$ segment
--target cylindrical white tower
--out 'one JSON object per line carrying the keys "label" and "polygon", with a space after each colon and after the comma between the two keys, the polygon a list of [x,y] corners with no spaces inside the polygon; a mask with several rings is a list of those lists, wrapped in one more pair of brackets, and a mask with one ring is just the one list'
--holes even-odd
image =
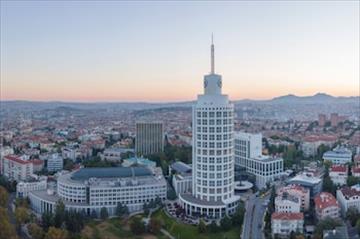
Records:
{"label": "cylindrical white tower", "polygon": [[209,201],[221,201],[233,198],[234,190],[234,106],[228,101],[228,96],[221,93],[222,83],[221,76],[214,73],[214,46],[212,43],[211,48],[211,74],[204,76],[204,94],[199,96],[196,104],[193,108],[193,196],[199,199]]}

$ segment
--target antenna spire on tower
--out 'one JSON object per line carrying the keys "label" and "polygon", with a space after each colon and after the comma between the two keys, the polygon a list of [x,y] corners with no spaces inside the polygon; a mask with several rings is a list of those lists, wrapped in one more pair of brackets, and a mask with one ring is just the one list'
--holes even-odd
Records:
{"label": "antenna spire on tower", "polygon": [[215,73],[214,58],[214,48],[213,39],[213,35],[212,33],[211,40],[211,74],[214,74]]}

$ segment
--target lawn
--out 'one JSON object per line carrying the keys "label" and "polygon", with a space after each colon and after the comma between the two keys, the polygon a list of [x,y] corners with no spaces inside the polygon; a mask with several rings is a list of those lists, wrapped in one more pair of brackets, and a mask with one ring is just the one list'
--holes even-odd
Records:
{"label": "lawn", "polygon": [[240,236],[240,228],[234,227],[230,230],[225,232],[211,233],[199,233],[197,226],[190,225],[178,222],[174,219],[170,217],[162,210],[159,210],[153,214],[152,213],[152,217],[155,217],[161,220],[164,224],[164,228],[173,236],[178,239],[225,239],[223,238],[230,239],[238,239]]}
{"label": "lawn", "polygon": [[166,238],[162,235],[156,236],[148,233],[140,235],[134,235],[130,230],[129,225],[129,221],[123,219],[115,218],[111,218],[113,219],[108,219],[104,221],[92,221],[87,224],[84,228],[82,232],[82,238],[97,239],[149,239]]}

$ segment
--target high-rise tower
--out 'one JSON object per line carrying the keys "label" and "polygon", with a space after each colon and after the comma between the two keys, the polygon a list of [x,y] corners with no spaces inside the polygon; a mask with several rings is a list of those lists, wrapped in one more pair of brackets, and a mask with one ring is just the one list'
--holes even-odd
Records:
{"label": "high-rise tower", "polygon": [[204,94],[198,96],[197,102],[193,107],[193,130],[192,185],[192,194],[180,194],[179,199],[187,214],[198,215],[207,215],[208,217],[219,218],[234,212],[239,200],[238,196],[234,195],[234,107],[229,101],[228,96],[222,94],[222,76],[215,73],[214,54],[214,45],[212,40],[211,49],[211,70],[210,74],[204,76]]}

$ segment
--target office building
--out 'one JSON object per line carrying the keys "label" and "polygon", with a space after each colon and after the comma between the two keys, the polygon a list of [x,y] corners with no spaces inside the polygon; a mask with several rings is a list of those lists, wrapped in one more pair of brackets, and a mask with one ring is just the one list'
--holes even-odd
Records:
{"label": "office building", "polygon": [[164,147],[164,134],[163,123],[159,122],[137,122],[136,125],[136,129],[135,150],[135,154],[138,156],[142,156],[159,153],[163,151]]}
{"label": "office building", "polygon": [[247,163],[246,162],[248,159],[257,157],[262,155],[262,136],[259,132],[259,134],[255,134],[240,132],[236,132],[235,135],[235,144],[234,148],[235,152],[235,166],[244,167],[246,167]]}
{"label": "office building", "polygon": [[235,165],[246,169],[246,171],[252,174],[256,177],[256,186],[259,188],[263,188],[273,181],[279,178],[283,175],[283,159],[279,157],[275,157],[262,155],[262,134],[254,134],[239,132],[235,133],[235,152]]}
{"label": "office building", "polygon": [[318,119],[319,126],[321,127],[325,126],[326,122],[326,115],[324,114],[319,114]]}
{"label": "office building", "polygon": [[317,176],[308,172],[302,172],[297,175],[289,180],[288,183],[289,184],[293,184],[302,186],[305,188],[309,189],[310,193],[310,198],[313,198],[314,196],[322,191],[322,178],[319,176]]}
{"label": "office building", "polygon": [[301,199],[293,195],[286,193],[282,193],[275,198],[275,212],[293,213],[297,213],[301,211]]}
{"label": "office building", "polygon": [[47,159],[47,170],[50,172],[55,172],[59,171],[63,169],[63,158],[58,154],[51,154]]}
{"label": "office building", "polygon": [[234,194],[234,106],[229,101],[228,96],[222,94],[222,82],[221,75],[215,74],[214,67],[214,46],[212,43],[211,48],[211,72],[204,77],[204,94],[198,96],[197,101],[193,107],[193,113],[192,128],[193,132],[192,173],[192,194],[187,193],[179,194],[179,202],[184,209],[186,214],[196,216],[205,215],[211,218],[219,218],[234,213],[239,201],[240,197]]}
{"label": "office building", "polygon": [[160,167],[152,170],[146,167],[114,167],[112,168],[83,168],[77,171],[60,175],[57,181],[57,190],[43,190],[33,191],[29,193],[29,197],[32,207],[35,212],[40,214],[46,211],[54,212],[56,203],[61,199],[65,206],[66,210],[84,211],[88,215],[96,213],[98,216],[102,207],[106,207],[110,216],[115,215],[118,202],[127,206],[130,212],[135,212],[143,209],[143,204],[159,198],[162,200],[166,200],[167,183],[163,176]]}
{"label": "office building", "polygon": [[16,184],[16,197],[24,198],[28,197],[29,193],[30,192],[40,190],[46,190],[47,188],[47,178],[48,177],[44,176],[39,177],[35,175],[32,175],[32,180],[26,181],[22,181]]}
{"label": "office building", "polygon": [[172,177],[172,185],[177,195],[181,193],[191,193],[192,191],[192,169],[191,165],[188,165],[182,162],[178,161],[179,162],[175,162],[169,166],[169,170],[170,174]]}
{"label": "office building", "polygon": [[328,151],[323,154],[323,160],[329,161],[333,163],[331,164],[343,164],[350,163],[352,159],[352,152],[348,149],[344,147],[340,146],[338,146],[332,150]]}

